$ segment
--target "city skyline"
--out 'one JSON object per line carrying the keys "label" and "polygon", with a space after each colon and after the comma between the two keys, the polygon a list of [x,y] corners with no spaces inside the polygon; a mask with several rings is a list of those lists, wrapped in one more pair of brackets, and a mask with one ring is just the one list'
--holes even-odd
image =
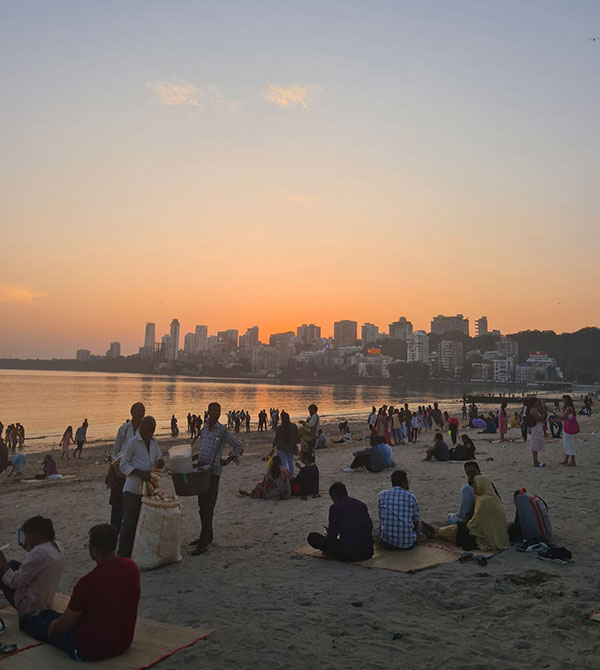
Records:
{"label": "city skyline", "polygon": [[6,100],[0,111],[3,129],[2,197],[3,271],[0,280],[0,356],[69,356],[82,345],[103,353],[116,336],[126,353],[139,347],[139,326],[150,314],[162,333],[175,313],[182,324],[209,323],[214,331],[258,325],[263,335],[287,331],[308,318],[330,335],[332,322],[349,318],[385,327],[391,312],[410,314],[416,330],[426,328],[432,313],[484,315],[505,333],[537,328],[563,332],[600,324],[586,287],[600,285],[597,215],[600,42],[589,41],[591,26],[600,25],[600,3],[443,2],[318,3],[201,3],[183,0],[175,8],[157,3],[32,2],[4,3],[0,11],[0,54],[9,66],[0,75]]}

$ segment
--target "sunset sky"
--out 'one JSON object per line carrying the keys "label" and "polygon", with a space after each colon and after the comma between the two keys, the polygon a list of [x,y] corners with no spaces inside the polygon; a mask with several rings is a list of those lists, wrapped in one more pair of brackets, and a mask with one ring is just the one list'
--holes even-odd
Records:
{"label": "sunset sky", "polygon": [[427,331],[432,315],[463,313],[473,320],[486,313],[490,326],[506,332],[534,328],[568,331],[600,323],[597,301],[600,282],[600,40],[600,2],[576,0],[376,2],[332,1],[101,1],[22,0],[0,4],[1,164],[0,356],[74,356],[78,347],[102,354],[113,339],[121,342],[124,354],[138,352],[146,321],[156,321],[159,338],[174,316],[180,320],[182,333],[207,323],[210,331],[259,325],[262,338],[313,321],[331,335],[333,321],[346,318],[386,325],[402,314]]}

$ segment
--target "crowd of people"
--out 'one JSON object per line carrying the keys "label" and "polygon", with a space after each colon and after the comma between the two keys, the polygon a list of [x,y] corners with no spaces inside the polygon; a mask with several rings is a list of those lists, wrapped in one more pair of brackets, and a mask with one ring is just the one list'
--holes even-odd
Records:
{"label": "crowd of people", "polygon": [[[512,538],[499,492],[491,480],[481,473],[473,440],[465,433],[459,436],[460,422],[435,404],[411,410],[409,406],[373,408],[367,419],[369,447],[354,452],[352,463],[344,472],[391,470],[391,487],[378,493],[377,518],[373,524],[366,504],[350,496],[344,482],[334,482],[328,490],[332,501],[325,533],[309,533],[308,544],[341,561],[361,561],[371,557],[377,544],[388,550],[409,550],[425,537],[450,542],[466,550],[496,551],[507,548]],[[60,647],[76,660],[97,660],[121,653],[131,645],[140,595],[139,572],[131,557],[142,502],[143,484],[166,465],[155,438],[156,422],[139,401],[130,407],[131,418],[118,428],[105,481],[110,490],[111,522],[91,527],[87,546],[96,568],[77,583],[66,610],[62,614],[51,607],[65,559],[51,521],[38,515],[23,523],[21,543],[27,553],[24,562],[8,561],[0,551],[0,574],[4,596],[18,611],[21,628],[34,637]],[[296,425],[285,410],[271,410],[272,446],[264,475],[250,490],[239,489],[240,496],[270,500],[319,497],[320,475],[315,452],[325,441],[316,404],[309,405],[307,418]],[[250,415],[244,410],[227,412],[227,426],[220,422],[221,406],[213,401],[202,415],[188,415],[188,431],[199,447],[194,457],[197,467],[210,471],[209,489],[198,497],[200,528],[191,556],[206,554],[214,540],[213,520],[223,468],[241,457],[245,447],[236,435],[241,425],[249,425]],[[423,434],[433,430],[433,444],[426,447],[424,461],[462,460],[467,481],[459,490],[456,511],[449,512],[447,525],[435,526],[423,520],[406,471],[395,467],[392,446],[418,442]],[[560,424],[565,448],[564,465],[575,465],[574,436],[578,432],[577,415],[571,396],[565,395],[552,414],[541,398],[526,398],[518,420],[537,468],[544,464],[539,459],[548,425]],[[88,430],[86,419],[73,437],[72,426],[65,431],[60,446],[76,441],[80,453]],[[504,402],[492,418],[502,437],[512,426]],[[474,428],[481,417],[476,407],[463,405],[463,419]],[[338,424],[342,444],[352,441],[349,423],[344,420]],[[43,478],[56,473],[56,464],[50,454],[43,461]],[[0,462],[8,457],[8,448],[1,439]],[[591,397],[585,405],[591,413]]]}

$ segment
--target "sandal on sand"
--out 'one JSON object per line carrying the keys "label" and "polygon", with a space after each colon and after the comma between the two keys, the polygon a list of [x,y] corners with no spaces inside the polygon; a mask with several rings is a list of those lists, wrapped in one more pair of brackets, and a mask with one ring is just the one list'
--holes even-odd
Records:
{"label": "sandal on sand", "polygon": [[538,551],[538,558],[542,560],[548,560],[564,565],[573,561],[572,553],[564,547],[554,547],[543,551]]}

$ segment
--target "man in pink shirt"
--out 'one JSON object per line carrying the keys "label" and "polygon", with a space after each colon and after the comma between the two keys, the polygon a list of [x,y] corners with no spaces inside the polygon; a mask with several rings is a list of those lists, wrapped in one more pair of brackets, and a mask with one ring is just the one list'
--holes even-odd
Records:
{"label": "man in pink shirt", "polygon": [[64,557],[61,545],[56,541],[52,521],[41,516],[36,516],[27,520],[23,525],[24,540],[23,547],[28,554],[22,563],[15,561],[8,561],[2,552],[0,552],[0,570],[2,590],[9,603],[15,607],[20,618],[25,614],[49,607],[54,597],[63,571]]}

